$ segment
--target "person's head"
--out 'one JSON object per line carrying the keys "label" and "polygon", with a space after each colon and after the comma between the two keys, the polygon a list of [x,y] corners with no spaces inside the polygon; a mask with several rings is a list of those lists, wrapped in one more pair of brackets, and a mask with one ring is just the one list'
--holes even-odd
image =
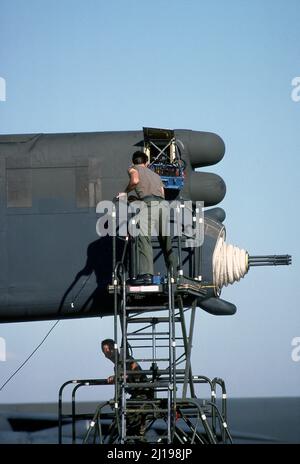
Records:
{"label": "person's head", "polygon": [[109,360],[114,361],[115,354],[115,350],[114,345],[115,344],[114,340],[110,339],[106,339],[101,342],[101,347],[102,351],[106,358],[111,359]]}
{"label": "person's head", "polygon": [[140,165],[145,164],[145,166],[148,162],[148,157],[144,152],[140,151],[136,151],[132,156],[132,161],[134,165]]}

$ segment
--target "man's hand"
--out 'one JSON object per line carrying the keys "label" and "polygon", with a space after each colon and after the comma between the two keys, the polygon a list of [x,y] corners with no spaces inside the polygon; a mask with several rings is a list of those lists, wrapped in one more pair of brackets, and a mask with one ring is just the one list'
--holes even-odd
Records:
{"label": "man's hand", "polygon": [[109,384],[113,384],[115,381],[115,376],[109,376],[107,379],[107,383]]}

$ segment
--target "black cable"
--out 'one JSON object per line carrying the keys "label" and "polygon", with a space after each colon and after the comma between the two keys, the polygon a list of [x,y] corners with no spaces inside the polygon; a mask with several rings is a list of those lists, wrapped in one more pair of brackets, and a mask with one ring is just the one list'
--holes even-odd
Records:
{"label": "black cable", "polygon": [[0,388],[0,391],[4,390],[3,389],[9,382],[22,368],[29,360],[35,353],[37,351],[47,338],[55,327],[60,321],[61,320],[57,320],[40,343],[34,350],[26,359],[18,368],[5,382]]}
{"label": "black cable", "polygon": [[[0,391],[4,390],[3,389],[9,382],[23,367],[36,352],[44,342],[56,326],[60,321],[61,320],[57,320],[39,344],[33,351],[26,359],[18,368],[5,382],[0,388]],[[81,292],[91,276],[91,274],[90,274],[85,281],[80,289],[71,303],[73,306],[75,302]]]}
{"label": "black cable", "polygon": [[75,296],[76,297],[72,299],[71,303],[70,303],[72,308],[73,308],[76,301],[82,291],[89,280],[92,274],[93,273],[90,273]]}
{"label": "black cable", "polygon": [[[60,321],[61,320],[57,320],[42,340],[39,344],[33,351],[26,359],[18,368],[4,383],[0,388],[1,392],[4,388],[10,381],[26,364],[41,346],[56,326]],[[82,285],[75,297],[71,303],[71,306],[74,307],[74,304],[83,289],[87,283],[91,276],[91,274],[90,274]],[[127,242],[125,243],[125,247],[126,249]]]}

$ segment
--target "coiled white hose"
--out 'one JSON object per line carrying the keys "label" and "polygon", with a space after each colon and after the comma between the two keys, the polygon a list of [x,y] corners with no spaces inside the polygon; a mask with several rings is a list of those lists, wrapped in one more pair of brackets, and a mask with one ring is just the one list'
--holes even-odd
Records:
{"label": "coiled white hose", "polygon": [[213,271],[214,285],[219,289],[240,280],[248,271],[248,255],[247,251],[226,243],[223,236],[220,236],[216,245],[213,256]]}

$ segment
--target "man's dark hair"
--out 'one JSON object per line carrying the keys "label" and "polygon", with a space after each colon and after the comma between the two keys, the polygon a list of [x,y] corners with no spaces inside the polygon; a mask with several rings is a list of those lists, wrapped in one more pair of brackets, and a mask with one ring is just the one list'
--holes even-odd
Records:
{"label": "man's dark hair", "polygon": [[101,347],[103,351],[103,346],[106,345],[108,345],[112,350],[114,347],[114,342],[115,344],[114,340],[110,339],[104,339],[101,343]]}
{"label": "man's dark hair", "polygon": [[148,159],[148,157],[144,152],[140,151],[136,151],[132,156],[132,160],[133,164],[135,164],[140,165],[138,164],[143,164],[147,163]]}

